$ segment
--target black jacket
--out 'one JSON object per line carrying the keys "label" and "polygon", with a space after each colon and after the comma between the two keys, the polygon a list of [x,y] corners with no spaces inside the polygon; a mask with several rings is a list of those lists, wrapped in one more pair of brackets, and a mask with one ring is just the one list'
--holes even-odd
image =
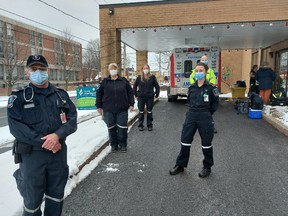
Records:
{"label": "black jacket", "polygon": [[272,89],[273,83],[271,82],[275,80],[275,74],[271,68],[269,68],[263,67],[265,68],[260,68],[256,73],[255,78],[259,83],[259,90],[268,89]]}
{"label": "black jacket", "polygon": [[[200,112],[208,112],[208,111],[212,114],[217,110],[219,102],[219,93],[218,88],[213,86],[206,81],[205,82],[201,87],[198,87],[198,81],[196,81],[195,84],[190,86],[188,90],[188,95],[187,99],[188,99],[189,108],[191,111]],[[205,97],[208,97],[208,99],[205,100]]]}
{"label": "black jacket", "polygon": [[[40,146],[45,142],[40,138],[52,133],[56,133],[60,138],[61,143],[65,142],[66,137],[76,131],[77,127],[77,110],[66,91],[57,88],[53,85],[50,82],[48,88],[44,89],[39,89],[31,84],[27,87],[18,91],[12,93],[8,101],[7,109],[8,121],[10,132],[16,139],[19,143],[20,142],[35,146]],[[60,116],[62,111],[65,112],[67,121],[66,123],[62,123]]]}
{"label": "black jacket", "polygon": [[[148,78],[148,80],[143,81],[141,80],[141,76],[138,76],[134,84],[133,89],[135,97],[147,97],[145,98],[154,97],[155,94],[156,99],[158,96],[159,98],[160,88],[160,87],[154,75],[153,75]],[[156,91],[155,93],[154,91],[154,86]],[[138,90],[137,88],[138,86]]]}
{"label": "black jacket", "polygon": [[110,74],[109,77],[105,78],[100,85],[99,89],[97,90],[96,97],[96,107],[98,108],[102,108],[104,112],[108,112],[117,113],[128,110],[130,106],[134,106],[134,98],[133,91],[130,84],[127,79],[124,78],[119,76],[116,80],[112,80]]}

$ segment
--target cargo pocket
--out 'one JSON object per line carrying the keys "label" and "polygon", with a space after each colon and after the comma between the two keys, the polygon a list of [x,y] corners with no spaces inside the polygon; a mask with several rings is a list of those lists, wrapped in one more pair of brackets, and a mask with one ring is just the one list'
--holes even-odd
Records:
{"label": "cargo pocket", "polygon": [[17,188],[19,191],[22,197],[23,197],[24,192],[25,194],[24,189],[25,191],[23,176],[22,178],[22,173],[20,169],[17,169],[14,173],[13,175],[16,181],[17,187]]}

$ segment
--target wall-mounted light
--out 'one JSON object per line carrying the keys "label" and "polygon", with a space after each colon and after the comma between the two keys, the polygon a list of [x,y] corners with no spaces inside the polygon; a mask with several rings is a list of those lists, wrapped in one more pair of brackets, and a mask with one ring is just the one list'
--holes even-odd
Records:
{"label": "wall-mounted light", "polygon": [[114,13],[114,9],[113,8],[109,8],[109,15],[113,15]]}

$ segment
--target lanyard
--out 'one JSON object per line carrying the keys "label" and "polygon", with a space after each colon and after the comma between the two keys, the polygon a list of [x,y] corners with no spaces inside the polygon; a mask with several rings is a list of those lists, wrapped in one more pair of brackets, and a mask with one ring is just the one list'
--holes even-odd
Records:
{"label": "lanyard", "polygon": [[[23,92],[23,97],[26,103],[27,102],[31,102],[33,100],[34,96],[34,91],[33,87],[29,86],[25,88]],[[31,96],[28,100],[26,97],[26,90],[29,88],[31,88]]]}

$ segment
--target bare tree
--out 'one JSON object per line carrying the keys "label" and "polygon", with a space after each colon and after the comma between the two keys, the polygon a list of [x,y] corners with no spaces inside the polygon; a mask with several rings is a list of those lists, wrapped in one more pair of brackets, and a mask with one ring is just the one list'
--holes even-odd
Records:
{"label": "bare tree", "polygon": [[12,36],[11,37],[7,36],[8,37],[4,39],[4,58],[0,58],[0,62],[4,67],[4,74],[3,81],[7,86],[7,94],[10,95],[15,84],[18,83],[24,82],[25,73],[24,68],[24,62],[26,61],[27,55],[27,54],[29,50],[26,44],[22,42],[16,40],[16,38]]}
{"label": "bare tree", "polygon": [[86,80],[88,79],[91,80],[97,76],[101,68],[100,61],[100,44],[99,39],[93,39],[95,40],[90,40],[87,45],[86,49],[83,55],[83,66],[86,68],[85,73],[83,78]]}
{"label": "bare tree", "polygon": [[171,52],[157,52],[159,53],[155,53],[155,57],[157,61],[156,61],[158,66],[160,75],[162,75],[161,70],[162,72],[162,69],[167,71],[169,67],[169,60]]}
{"label": "bare tree", "polygon": [[64,31],[63,29],[63,39],[59,39],[58,53],[58,57],[58,61],[61,65],[63,69],[63,76],[65,83],[65,90],[68,90],[68,86],[70,81],[74,79],[75,73],[81,67],[80,58],[79,61],[74,57],[79,57],[79,59],[81,55],[80,52],[80,47],[76,46],[75,45],[74,47],[75,43],[69,29],[65,29]]}

